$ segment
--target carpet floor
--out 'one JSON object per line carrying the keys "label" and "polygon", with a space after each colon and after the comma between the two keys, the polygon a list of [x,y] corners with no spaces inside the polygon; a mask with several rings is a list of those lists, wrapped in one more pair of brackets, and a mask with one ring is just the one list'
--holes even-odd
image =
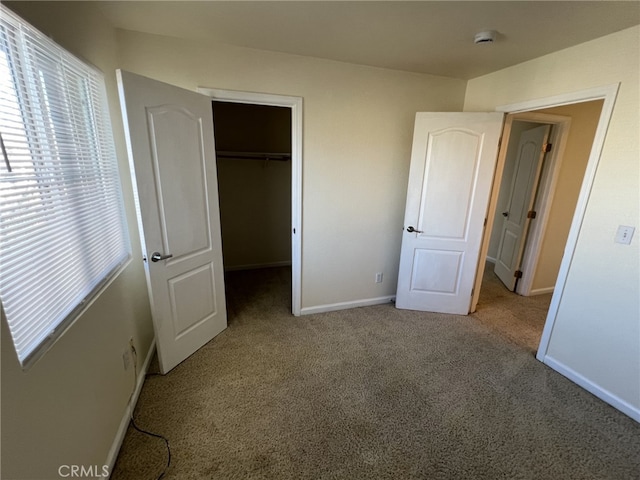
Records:
{"label": "carpet floor", "polygon": [[505,340],[516,344],[526,349],[534,355],[537,351],[552,296],[552,294],[548,294],[523,297],[508,290],[493,271],[495,264],[486,261],[478,305],[476,311],[471,317],[501,336]]}
{"label": "carpet floor", "polygon": [[[483,292],[477,313],[469,317],[398,310],[389,304],[294,318],[290,313],[290,274],[286,268],[252,272],[235,272],[227,277],[229,328],[168,374],[147,378],[135,411],[136,424],[170,439],[172,461],[164,479],[636,479],[640,478],[640,425],[537,361],[534,355],[549,299],[534,299],[523,311],[537,313],[539,330],[529,338],[516,338],[517,307],[501,307],[495,296],[504,295],[507,303],[518,300],[505,290]],[[164,441],[138,433],[130,425],[112,473],[112,480],[156,479],[168,460]],[[491,310],[501,310],[501,320],[491,322]]]}

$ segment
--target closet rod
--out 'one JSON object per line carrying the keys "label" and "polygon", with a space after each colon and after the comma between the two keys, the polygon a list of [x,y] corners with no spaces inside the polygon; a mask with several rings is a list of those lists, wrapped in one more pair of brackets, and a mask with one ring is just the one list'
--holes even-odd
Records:
{"label": "closet rod", "polygon": [[239,152],[221,151],[217,151],[216,154],[218,158],[233,159],[265,160],[282,161],[289,161],[291,158],[291,154],[285,153],[278,153],[256,152]]}

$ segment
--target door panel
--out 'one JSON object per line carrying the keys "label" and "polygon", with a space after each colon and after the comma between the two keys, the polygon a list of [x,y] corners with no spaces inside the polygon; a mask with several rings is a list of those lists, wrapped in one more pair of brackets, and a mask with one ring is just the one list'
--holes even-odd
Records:
{"label": "door panel", "polygon": [[170,251],[173,255],[172,263],[183,256],[199,250],[211,249],[211,227],[209,221],[210,212],[208,207],[206,181],[206,159],[203,141],[204,136],[201,121],[186,110],[170,105],[147,109],[153,167],[159,200],[160,218],[166,251]]}
{"label": "door panel", "polygon": [[[413,264],[411,290],[413,291],[432,292],[456,294],[459,286],[460,268],[462,264],[463,252],[421,249],[416,249]],[[433,275],[425,275],[421,272],[432,270]]]}
{"label": "door panel", "polygon": [[[418,219],[419,230],[423,231],[425,236],[449,238],[465,238],[469,220],[470,206],[477,174],[477,161],[481,138],[474,132],[451,128],[429,134],[422,194],[423,199]],[[444,179],[450,179],[456,183],[456,189],[451,188]],[[457,158],[457,162],[451,162],[450,158]],[[440,208],[445,204],[448,208]]]}
{"label": "door panel", "polygon": [[396,306],[400,308],[449,313],[468,314],[484,226],[484,222],[494,172],[503,118],[502,113],[418,113],[416,117],[401,254]]}
{"label": "door panel", "polygon": [[[166,373],[226,328],[226,314],[213,128],[210,98],[205,96],[123,71],[118,71],[118,79],[139,223],[160,367],[162,373]],[[152,262],[154,253],[170,257]]]}
{"label": "door panel", "polygon": [[533,204],[542,166],[542,161],[544,157],[543,146],[548,140],[551,126],[543,125],[523,132],[519,140],[515,168],[506,209],[503,213],[504,217],[494,271],[509,290],[514,290],[516,282],[515,272],[519,269],[526,238],[527,229],[530,221],[527,216]]}
{"label": "door panel", "polygon": [[183,275],[168,280],[174,328],[174,336],[178,338],[184,335],[216,314],[215,296],[210,296],[210,292],[215,291],[215,282],[212,263],[190,271]]}

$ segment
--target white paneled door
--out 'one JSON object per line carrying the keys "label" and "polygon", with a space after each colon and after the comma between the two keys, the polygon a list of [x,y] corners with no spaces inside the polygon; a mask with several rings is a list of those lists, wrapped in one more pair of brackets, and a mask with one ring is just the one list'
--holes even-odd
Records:
{"label": "white paneled door", "polygon": [[118,81],[138,213],[147,278],[161,372],[169,371],[227,327],[214,143],[211,99],[206,96],[124,71],[118,71]]}
{"label": "white paneled door", "polygon": [[507,288],[513,291],[516,283],[516,272],[520,267],[527,231],[530,221],[528,213],[532,210],[535,198],[534,194],[537,188],[545,152],[543,146],[547,143],[551,127],[546,124],[523,132],[520,137],[515,164],[514,175],[511,181],[509,197],[505,211],[501,212],[503,217],[500,240],[494,271]]}
{"label": "white paneled door", "polygon": [[503,119],[503,113],[418,113],[416,117],[402,241],[396,304],[397,308],[468,315],[477,270],[488,204],[492,186]]}

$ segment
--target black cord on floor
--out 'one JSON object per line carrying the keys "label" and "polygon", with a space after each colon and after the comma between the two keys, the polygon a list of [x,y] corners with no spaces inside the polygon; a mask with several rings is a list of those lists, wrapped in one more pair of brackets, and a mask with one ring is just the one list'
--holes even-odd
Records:
{"label": "black cord on floor", "polygon": [[167,438],[161,435],[147,431],[137,426],[134,419],[132,414],[131,421],[131,425],[138,431],[144,434],[161,439],[165,442],[168,456],[167,463],[163,471],[157,478],[157,480],[161,480],[165,475],[170,466],[171,462],[171,452],[169,442]]}
{"label": "black cord on floor", "polygon": [[[171,452],[169,442],[167,438],[159,434],[153,433],[138,427],[134,419],[134,412],[132,408],[131,413],[131,425],[138,431],[144,434],[157,438],[162,439],[166,445],[168,458],[167,459],[167,463],[164,469],[157,478],[157,480],[161,480],[165,475],[171,464]],[[130,401],[133,397],[137,384],[137,352],[134,345],[131,343],[131,349],[133,354],[134,374],[134,389],[131,394]],[[145,376],[145,378],[150,376],[161,375],[158,373],[150,373]]]}

